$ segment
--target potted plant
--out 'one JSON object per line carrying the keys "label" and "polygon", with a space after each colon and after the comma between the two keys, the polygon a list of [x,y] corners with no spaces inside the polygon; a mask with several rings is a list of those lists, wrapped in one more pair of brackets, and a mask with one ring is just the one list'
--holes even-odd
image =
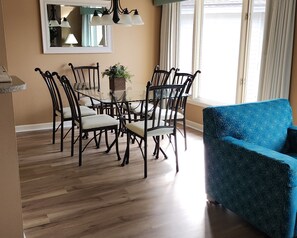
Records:
{"label": "potted plant", "polygon": [[114,65],[104,70],[106,71],[102,72],[102,77],[107,76],[109,77],[109,86],[111,91],[124,90],[126,89],[126,81],[130,81],[130,79],[132,76],[128,70],[126,66],[124,66],[119,63],[118,63]]}

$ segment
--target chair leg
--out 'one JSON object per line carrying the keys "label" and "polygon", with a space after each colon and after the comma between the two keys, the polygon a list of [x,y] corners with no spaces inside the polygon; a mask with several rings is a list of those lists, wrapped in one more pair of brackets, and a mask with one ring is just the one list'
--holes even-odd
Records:
{"label": "chair leg", "polygon": [[[105,136],[105,140],[107,149],[109,147],[108,138],[108,133],[107,135],[108,131],[106,129],[104,130]],[[117,133],[116,131],[115,133]]]}
{"label": "chair leg", "polygon": [[144,178],[147,178],[147,138],[145,138],[144,141]]}
{"label": "chair leg", "polygon": [[118,139],[119,133],[117,132],[118,128],[113,129],[115,130],[115,134],[114,132],[115,135],[116,151],[118,158],[119,162],[121,159],[119,152]]}
{"label": "chair leg", "polygon": [[185,150],[187,150],[187,140],[186,125],[186,121],[184,117],[183,121],[183,125],[184,135],[182,136],[184,136]]}
{"label": "chair leg", "polygon": [[156,144],[157,148],[155,149],[157,149],[156,158],[157,160],[159,158],[160,146],[160,136],[157,136],[157,146]]}
{"label": "chair leg", "polygon": [[[96,146],[97,150],[99,147],[99,143],[96,136],[96,132],[94,130],[93,134],[94,132],[94,139]],[[101,132],[100,133],[101,135]]]}
{"label": "chair leg", "polygon": [[102,132],[101,130],[98,138],[98,148],[100,148],[100,145]]}
{"label": "chair leg", "polygon": [[63,150],[63,146],[64,132],[64,121],[62,117],[61,119],[61,130],[60,145],[60,149],[61,153]]}
{"label": "chair leg", "polygon": [[123,161],[121,165],[122,166],[126,166],[124,165],[129,163],[130,144],[130,138],[131,136],[128,130],[127,133],[127,141],[126,148]]}
{"label": "chair leg", "polygon": [[177,141],[177,137],[175,133],[174,138],[174,142],[175,144],[174,149],[176,160],[176,172],[180,171],[179,170],[178,156]]}
{"label": "chair leg", "polygon": [[52,143],[55,144],[55,140],[56,126],[56,117],[54,113],[53,114],[53,121],[52,136]]}
{"label": "chair leg", "polygon": [[79,131],[80,129],[79,136],[79,166],[83,165],[82,164],[82,132],[80,128]]}
{"label": "chair leg", "polygon": [[74,137],[75,129],[74,131],[75,127],[74,122],[72,122],[71,137],[71,157],[73,157],[74,153]]}

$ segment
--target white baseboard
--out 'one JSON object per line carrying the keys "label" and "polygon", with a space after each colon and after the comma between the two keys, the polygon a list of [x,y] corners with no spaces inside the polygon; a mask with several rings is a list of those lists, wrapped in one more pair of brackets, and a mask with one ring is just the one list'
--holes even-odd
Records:
{"label": "white baseboard", "polygon": [[[26,125],[17,126],[15,127],[16,133],[21,132],[37,131],[44,130],[51,130],[52,128],[52,123],[44,123],[40,124],[36,124]],[[197,130],[201,132],[203,132],[203,125],[190,121],[187,120],[187,126],[188,126],[193,129]],[[71,124],[71,122],[67,121],[64,125],[65,128],[70,128]]]}
{"label": "white baseboard", "polygon": [[192,128],[193,129],[197,130],[201,132],[203,132],[203,125],[198,123],[196,123],[192,121],[187,120],[186,122],[188,127]]}
{"label": "white baseboard", "polygon": [[[51,130],[52,128],[52,123],[43,123],[39,124],[35,124],[25,125],[17,126],[15,127],[16,133],[21,132],[37,131],[44,130]],[[64,128],[70,128],[72,122],[68,121],[64,123]],[[57,123],[59,123],[58,121]]]}

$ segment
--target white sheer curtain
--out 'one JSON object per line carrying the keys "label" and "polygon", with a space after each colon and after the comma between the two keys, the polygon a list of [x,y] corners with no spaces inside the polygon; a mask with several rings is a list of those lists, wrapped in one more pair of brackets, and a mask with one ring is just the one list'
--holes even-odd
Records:
{"label": "white sheer curtain", "polygon": [[105,34],[105,27],[101,26],[91,26],[91,15],[89,14],[85,14],[83,15],[82,16],[82,46],[85,47],[99,46],[100,45],[106,46],[105,37],[103,37]]}
{"label": "white sheer curtain", "polygon": [[260,78],[258,98],[259,101],[277,98],[288,98],[289,96],[290,79],[291,75],[292,57],[293,46],[296,0],[267,0],[266,21],[263,48],[263,53],[262,57]]}
{"label": "white sheer curtain", "polygon": [[161,32],[160,41],[160,68],[169,70],[172,67],[177,67],[178,53],[179,31],[178,33],[179,25],[179,11],[180,3],[173,3],[171,4],[166,4],[162,6]]}

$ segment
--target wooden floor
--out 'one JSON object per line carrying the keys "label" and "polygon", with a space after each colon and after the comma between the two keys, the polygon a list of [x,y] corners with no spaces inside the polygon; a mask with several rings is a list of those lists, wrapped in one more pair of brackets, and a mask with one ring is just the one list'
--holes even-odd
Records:
{"label": "wooden floor", "polygon": [[[132,145],[130,164],[124,167],[119,166],[114,149],[108,155],[104,151],[104,144],[97,150],[91,144],[83,154],[83,166],[79,168],[77,154],[70,158],[69,141],[65,143],[65,152],[59,152],[59,144],[51,144],[51,131],[17,133],[20,167],[20,171],[24,229],[27,238],[34,238],[38,237],[47,238],[122,238],[126,237],[159,238],[201,238],[206,237],[239,238],[266,237],[262,233],[255,229],[231,212],[220,206],[211,205],[206,202],[204,187],[203,148],[201,133],[189,129],[188,140],[188,151],[183,150],[183,138],[179,137],[180,172],[176,174],[174,159],[171,147],[166,148],[170,158],[166,160],[162,158],[157,160],[150,158],[148,164],[148,178],[143,180],[143,163],[140,152],[136,145]],[[120,139],[121,154],[123,154],[125,146],[125,137]],[[168,141],[163,140],[165,147]]]}

